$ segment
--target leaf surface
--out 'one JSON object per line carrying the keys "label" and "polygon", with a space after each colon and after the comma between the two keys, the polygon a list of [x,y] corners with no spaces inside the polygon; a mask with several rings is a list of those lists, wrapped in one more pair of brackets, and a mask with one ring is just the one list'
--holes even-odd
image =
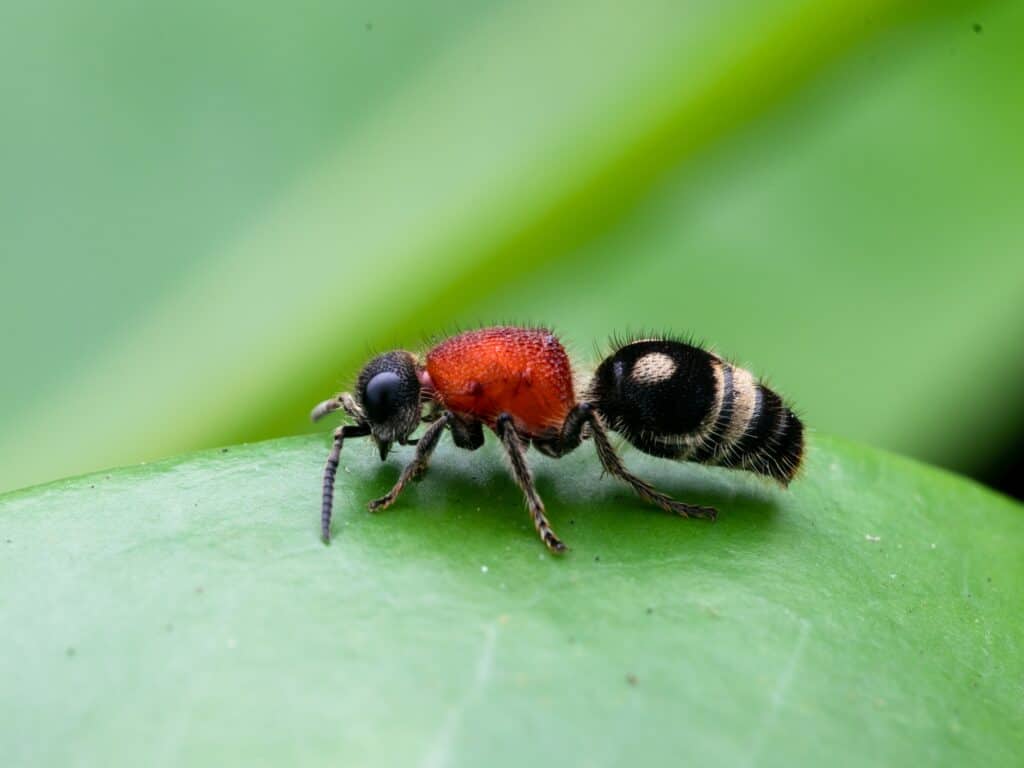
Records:
{"label": "leaf surface", "polygon": [[561,559],[548,555],[537,539],[493,441],[472,455],[443,442],[428,475],[388,511],[371,516],[364,503],[389,488],[408,449],[381,465],[365,442],[347,444],[338,479],[334,542],[327,548],[317,540],[320,476],[328,444],[322,434],[253,444],[49,484],[0,497],[0,680],[0,737],[7,765],[262,765],[467,766],[687,764],[772,765],[1017,765],[1024,746],[1023,510],[1020,506],[961,478],[868,448],[820,436],[813,439],[805,472],[787,492],[742,474],[625,455],[633,469],[679,497],[720,507],[717,524],[675,519],[643,504],[600,472],[590,444],[558,462],[530,454],[554,527],[572,549]]}

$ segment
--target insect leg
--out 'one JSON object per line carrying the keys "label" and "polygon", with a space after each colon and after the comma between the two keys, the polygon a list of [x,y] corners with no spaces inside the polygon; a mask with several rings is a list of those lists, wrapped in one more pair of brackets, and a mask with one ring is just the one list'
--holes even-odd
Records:
{"label": "insect leg", "polygon": [[[436,416],[432,419],[430,423],[447,414],[449,428],[452,434],[453,441],[457,447],[469,450],[476,450],[484,444],[484,437],[481,423],[477,421],[464,421],[451,412],[438,411]],[[424,463],[413,476],[411,480],[416,481],[422,480],[428,466]],[[418,441],[408,441],[407,444],[415,445]]]}
{"label": "insect leg", "polygon": [[452,416],[447,411],[429,426],[417,442],[415,455],[413,459],[403,470],[398,480],[389,492],[383,496],[370,502],[368,506],[371,512],[383,510],[390,506],[397,498],[408,483],[419,477],[426,471],[429,460]]}
{"label": "insect leg", "polygon": [[536,489],[530,470],[526,463],[523,446],[514,428],[511,418],[508,414],[502,414],[497,420],[495,431],[502,442],[509,457],[514,478],[523,492],[536,529],[542,540],[549,550],[556,553],[564,552],[566,545],[555,535],[546,517],[543,503]]}
{"label": "insect leg", "polygon": [[344,439],[348,437],[358,437],[370,435],[369,425],[359,424],[357,425],[344,425],[335,430],[333,445],[328,458],[323,477],[322,505],[321,518],[321,535],[324,542],[328,543],[330,539],[330,526],[332,513],[334,484]]}
{"label": "insect leg", "polygon": [[547,439],[534,439],[533,444],[539,451],[551,457],[558,458],[570,452],[580,445],[583,438],[583,428],[592,420],[592,405],[585,402],[577,405],[569,412],[564,421],[560,432],[556,437]]}
{"label": "insect leg", "polygon": [[707,518],[713,520],[717,517],[717,510],[713,508],[688,504],[678,501],[654,488],[649,484],[628,471],[608,439],[607,433],[597,414],[591,411],[589,418],[590,429],[600,461],[607,472],[628,484],[638,496],[664,510],[685,517]]}

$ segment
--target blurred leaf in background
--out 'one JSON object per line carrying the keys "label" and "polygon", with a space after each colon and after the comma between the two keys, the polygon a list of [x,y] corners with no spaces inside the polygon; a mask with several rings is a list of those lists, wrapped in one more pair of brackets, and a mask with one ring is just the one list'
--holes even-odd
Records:
{"label": "blurred leaf in background", "polygon": [[614,329],[655,327],[693,333],[771,378],[798,402],[812,426],[895,448],[963,470],[981,472],[1024,424],[1019,346],[1024,323],[1024,152],[1018,52],[1024,21],[1021,4],[809,3],[470,4],[95,4],[50,1],[6,4],[0,38],[3,271],[0,312],[5,328],[0,489],[208,445],[301,430],[310,403],[346,383],[371,348],[412,344],[453,324],[509,318],[554,323],[583,352]]}

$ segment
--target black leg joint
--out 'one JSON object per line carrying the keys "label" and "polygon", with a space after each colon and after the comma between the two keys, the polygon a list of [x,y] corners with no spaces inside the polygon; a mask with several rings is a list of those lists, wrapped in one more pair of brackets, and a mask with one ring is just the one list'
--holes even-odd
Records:
{"label": "black leg joint", "polygon": [[592,421],[594,417],[593,406],[588,402],[583,402],[575,406],[566,417],[559,434],[552,438],[534,440],[534,445],[544,454],[557,458],[570,452],[580,445],[582,441],[582,431],[584,426]]}
{"label": "black leg joint", "polygon": [[476,450],[484,444],[484,434],[481,422],[477,421],[465,421],[453,415],[449,422],[449,427],[452,434],[453,441],[457,447],[468,450]]}

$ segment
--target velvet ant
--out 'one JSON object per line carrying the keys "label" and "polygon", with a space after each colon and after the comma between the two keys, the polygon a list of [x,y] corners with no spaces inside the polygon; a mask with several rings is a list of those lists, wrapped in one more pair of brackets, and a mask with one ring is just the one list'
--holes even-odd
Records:
{"label": "velvet ant", "polygon": [[[369,503],[371,512],[391,506],[409,482],[422,476],[443,433],[449,430],[456,446],[474,451],[484,443],[484,426],[494,431],[509,458],[512,474],[522,490],[536,530],[549,550],[562,553],[566,547],[552,530],[526,460],[528,445],[551,457],[562,457],[590,438],[605,471],[629,485],[639,496],[667,511],[685,517],[716,519],[716,509],[679,502],[629,472],[609,440],[608,430],[619,433],[637,449],[655,456],[717,465],[759,473],[788,485],[800,466],[804,449],[803,424],[782,399],[748,372],[693,344],[662,336],[622,341],[597,367],[589,384],[577,392],[567,352],[555,335],[545,328],[487,327],[454,335],[433,346],[422,359],[407,351],[391,351],[370,359],[357,378],[354,396],[346,392],[316,405],[311,415],[314,421],[340,408],[355,422],[337,428],[323,477],[321,534],[329,542],[334,483],[344,439],[371,436],[383,461],[394,443],[415,446],[415,455],[388,494]],[[429,425],[418,440],[409,438],[422,422]]]}

